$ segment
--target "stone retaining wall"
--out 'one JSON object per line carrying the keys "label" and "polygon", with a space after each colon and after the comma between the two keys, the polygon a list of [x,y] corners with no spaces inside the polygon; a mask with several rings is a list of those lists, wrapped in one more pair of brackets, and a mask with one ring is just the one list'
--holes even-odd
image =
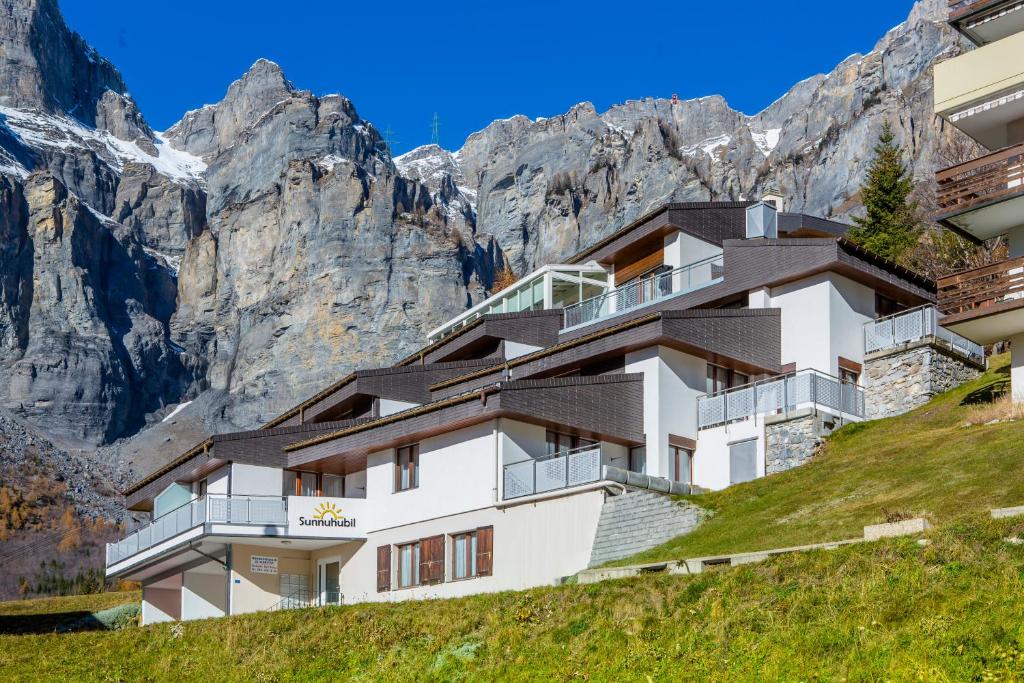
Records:
{"label": "stone retaining wall", "polygon": [[866,419],[875,419],[903,414],[926,403],[934,397],[978,376],[983,368],[963,357],[931,341],[924,341],[869,355],[865,358],[863,383],[865,392]]}
{"label": "stone retaining wall", "polygon": [[773,474],[785,471],[804,464],[812,458],[826,436],[843,424],[839,418],[828,413],[815,410],[807,410],[795,415],[770,417],[765,420],[765,450],[766,474]]}

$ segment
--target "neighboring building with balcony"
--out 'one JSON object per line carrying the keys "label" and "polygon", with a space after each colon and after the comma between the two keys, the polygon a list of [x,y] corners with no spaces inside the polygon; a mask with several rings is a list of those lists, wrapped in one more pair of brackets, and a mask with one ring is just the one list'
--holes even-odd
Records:
{"label": "neighboring building with balcony", "polygon": [[1010,339],[1012,347],[1012,383],[1014,400],[1024,400],[1024,246],[1024,4],[1018,0],[956,0],[950,2],[949,23],[975,44],[975,48],[935,66],[935,113],[992,151],[981,157],[938,172],[940,223],[977,243],[998,236],[1007,236],[1009,260],[942,278],[938,283],[938,304],[944,326],[984,345]]}
{"label": "neighboring building with balcony", "polygon": [[[849,243],[842,224],[778,210],[765,201],[669,204],[612,234],[561,264],[540,269],[430,333],[425,346],[391,367],[355,371],[255,431],[213,436],[135,484],[126,494],[129,510],[152,512],[152,521],[108,549],[108,576],[142,581],[145,623],[327,603],[451,596],[552,584],[589,566],[599,544],[602,561],[615,556],[614,542],[596,538],[606,499],[644,490],[669,493],[721,488],[801,464],[829,430],[867,415],[872,398],[863,373],[872,353],[909,353],[923,337],[913,333],[934,301],[934,283]],[[977,346],[934,326],[920,330],[949,343],[949,357],[977,365]]]}

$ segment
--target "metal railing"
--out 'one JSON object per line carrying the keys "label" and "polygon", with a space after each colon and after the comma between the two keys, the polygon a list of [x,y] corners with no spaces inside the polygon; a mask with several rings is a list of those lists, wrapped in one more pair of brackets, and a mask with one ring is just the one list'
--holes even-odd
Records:
{"label": "metal railing", "polygon": [[147,549],[186,531],[207,523],[242,524],[287,524],[287,501],[285,497],[262,496],[238,496],[218,494],[211,494],[204,497],[195,499],[161,516],[115,543],[108,543],[106,547],[106,562],[108,566]]}
{"label": "metal railing", "polygon": [[599,481],[602,474],[602,452],[600,444],[560,452],[541,458],[531,459],[504,466],[504,481],[503,496],[505,500],[546,492]]}
{"label": "metal railing", "polygon": [[718,255],[668,271],[652,277],[642,278],[595,297],[590,298],[564,308],[562,329],[567,329],[590,323],[606,317],[640,308],[670,296],[695,291],[722,281],[723,277],[723,256]]}
{"label": "metal railing", "polygon": [[772,378],[698,398],[698,428],[703,429],[764,414],[785,414],[803,407],[825,407],[853,418],[863,418],[865,414],[863,389],[851,383],[843,382],[838,378],[815,370],[803,370],[792,374]]}
{"label": "metal railing", "polygon": [[296,609],[343,604],[345,598],[339,589],[320,592],[305,590],[295,591],[284,597],[272,606],[269,611],[276,611],[290,609]]}
{"label": "metal railing", "polygon": [[955,352],[978,363],[984,363],[984,350],[982,346],[938,325],[939,313],[934,305],[926,305],[864,323],[864,349],[866,354],[896,348],[902,345],[931,338],[942,342]]}

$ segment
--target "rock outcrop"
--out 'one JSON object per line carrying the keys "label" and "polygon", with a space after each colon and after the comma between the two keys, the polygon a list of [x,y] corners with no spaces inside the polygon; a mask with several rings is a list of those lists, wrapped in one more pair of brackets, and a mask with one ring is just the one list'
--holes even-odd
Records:
{"label": "rock outcrop", "polygon": [[0,0],[0,173],[0,232],[0,386],[0,399],[14,411],[69,437],[100,444],[125,436],[167,413],[166,405],[204,396],[189,407],[210,430],[253,427],[352,369],[391,362],[421,345],[425,332],[486,295],[496,269],[508,263],[520,274],[565,257],[667,201],[753,198],[770,186],[782,191],[790,208],[843,219],[859,209],[856,193],[882,120],[892,120],[920,181],[930,182],[945,131],[932,117],[930,64],[961,49],[960,40],[944,23],[944,0],[921,0],[905,23],[887,33],[869,54],[850,56],[831,73],[803,80],[759,115],[745,116],[717,95],[693,100],[643,99],[598,112],[589,102],[542,121],[514,115],[473,134],[457,152],[428,145],[393,159],[374,126],[342,95],[317,96],[292,85],[277,65],[262,59],[228,88],[223,101],[188,113],[163,135],[150,130],[116,70],[64,26],[53,0]]}

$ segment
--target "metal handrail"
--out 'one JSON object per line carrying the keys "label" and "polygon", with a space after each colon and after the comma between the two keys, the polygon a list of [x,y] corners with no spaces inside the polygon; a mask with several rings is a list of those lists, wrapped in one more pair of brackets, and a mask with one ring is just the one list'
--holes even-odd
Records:
{"label": "metal handrail", "polygon": [[[603,449],[599,443],[589,446],[576,448],[504,465],[503,470],[503,499],[507,500],[534,494],[563,489],[598,481],[602,478]],[[538,478],[538,467],[544,468]]]}
{"label": "metal handrail", "polygon": [[[281,496],[216,494],[208,494],[192,500],[165,513],[116,542],[106,544],[106,557],[108,566],[152,547],[168,539],[209,522],[229,524],[287,524],[287,498]],[[262,503],[262,511],[258,508],[254,515],[253,502]],[[265,505],[275,502],[279,505]]]}
{"label": "metal handrail", "polygon": [[864,323],[864,346],[865,354],[895,348],[905,344],[926,339],[932,339],[944,342],[955,352],[979,363],[984,363],[985,354],[982,346],[937,324],[939,315],[935,305],[927,304]]}
{"label": "metal handrail", "polygon": [[762,414],[781,413],[786,414],[803,404],[830,408],[853,418],[863,418],[865,414],[864,392],[861,387],[829,374],[812,369],[805,369],[727,389],[698,397],[698,429],[713,427]]}
{"label": "metal handrail", "polygon": [[[698,290],[722,281],[722,275],[714,276],[714,267],[723,268],[723,255],[719,254],[671,270],[652,277],[640,279],[604,293],[565,307],[563,311],[563,330],[591,323],[604,318],[641,308],[668,297]],[[693,275],[701,267],[708,267],[710,275],[708,279],[695,283]],[[685,286],[683,282],[684,274],[686,278]]]}

